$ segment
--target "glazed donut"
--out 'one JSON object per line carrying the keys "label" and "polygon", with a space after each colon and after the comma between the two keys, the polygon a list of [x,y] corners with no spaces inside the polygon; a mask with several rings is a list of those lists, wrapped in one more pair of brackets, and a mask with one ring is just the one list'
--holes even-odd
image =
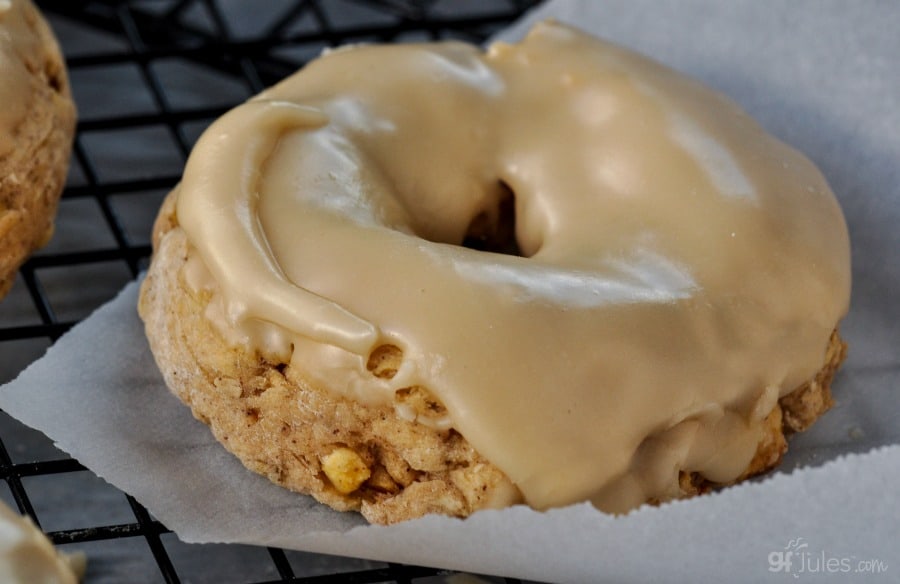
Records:
{"label": "glazed donut", "polygon": [[53,34],[36,8],[27,0],[0,0],[0,299],[4,296],[12,285],[17,270],[32,251],[45,245],[52,236],[54,219],[59,198],[65,182],[75,124],[75,109],[70,93],[64,62]]}
{"label": "glazed donut", "polygon": [[141,309],[150,343],[167,383],[247,466],[339,509],[361,509],[370,521],[390,522],[434,511],[460,515],[521,500],[539,510],[589,499],[604,511],[619,512],[727,484],[776,465],[785,449],[784,432],[806,427],[831,404],[827,386],[844,353],[835,330],[849,303],[849,242],[841,210],[819,171],[804,156],[770,135],[727,98],[657,63],[559,23],[538,24],[521,44],[496,43],[486,51],[460,43],[353,47],[332,51],[215,122],[194,147],[180,185],[167,202],[157,222],[154,260],[142,290]]}

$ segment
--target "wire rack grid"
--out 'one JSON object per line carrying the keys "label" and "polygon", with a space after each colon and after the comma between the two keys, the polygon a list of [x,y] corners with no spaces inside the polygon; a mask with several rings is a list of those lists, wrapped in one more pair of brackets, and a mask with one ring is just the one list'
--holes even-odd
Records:
{"label": "wire rack grid", "polygon": [[[453,38],[479,43],[534,5],[538,0],[164,0],[36,0],[57,34],[65,56],[79,117],[70,172],[60,205],[54,239],[21,268],[17,281],[0,306],[0,384],[13,378],[70,328],[111,297],[145,268],[151,251],[149,238],[153,219],[165,194],[176,184],[192,144],[208,124],[231,107],[296,70],[324,48],[350,42],[402,42]],[[132,497],[113,488],[55,447],[46,437],[0,412],[0,499],[30,516],[64,551],[84,551],[89,556],[87,582],[246,583],[305,582],[443,582],[452,574],[443,570],[248,546],[184,544]],[[483,577],[488,582],[519,582],[511,579]]]}

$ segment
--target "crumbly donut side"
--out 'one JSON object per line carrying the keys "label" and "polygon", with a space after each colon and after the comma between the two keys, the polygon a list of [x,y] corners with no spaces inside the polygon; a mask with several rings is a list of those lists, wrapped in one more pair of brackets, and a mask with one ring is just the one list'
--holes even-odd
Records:
{"label": "crumbly donut side", "polygon": [[[211,293],[188,288],[182,274],[192,249],[175,216],[174,195],[167,197],[154,226],[154,260],[142,286],[139,308],[154,355],[169,388],[191,408],[195,417],[209,426],[216,438],[248,468],[289,489],[310,495],[335,509],[359,511],[370,523],[393,523],[433,513],[464,517],[479,509],[508,505],[519,500],[517,490],[500,470],[479,455],[461,435],[452,430],[440,431],[399,418],[391,407],[365,406],[309,382],[303,372],[285,364],[268,362],[259,355],[228,345],[204,316]],[[831,405],[830,383],[847,350],[836,331],[832,336],[823,369],[812,380],[781,399],[766,419],[764,432],[755,457],[738,481],[777,467],[787,447],[786,435],[806,428]],[[697,473],[681,472],[679,498],[694,496],[726,485],[709,482]],[[388,355],[372,367],[373,373],[396,366]]]}
{"label": "crumbly donut side", "polygon": [[32,79],[31,87],[24,94],[29,101],[28,114],[12,129],[14,148],[0,156],[0,299],[4,296],[12,285],[17,270],[30,254],[47,243],[53,232],[53,223],[59,198],[65,182],[75,123],[75,110],[62,57],[51,31],[33,5],[27,4],[23,8],[30,33],[39,40],[40,52],[8,55],[9,58],[21,58]]}
{"label": "crumbly donut side", "polygon": [[683,498],[710,492],[715,489],[725,487],[765,473],[778,466],[788,449],[788,439],[792,434],[805,431],[835,404],[831,394],[831,382],[847,355],[847,344],[842,338],[836,327],[828,340],[828,346],[825,351],[825,363],[814,377],[799,387],[781,398],[765,420],[763,437],[760,441],[755,454],[744,472],[732,483],[717,483],[707,480],[701,475],[695,472],[681,472],[679,476],[679,484]]}
{"label": "crumbly donut side", "polygon": [[809,428],[819,417],[830,409],[834,403],[830,389],[834,377],[847,355],[847,345],[840,336],[836,328],[830,338],[826,352],[825,363],[822,369],[807,383],[779,400],[779,404],[783,412],[783,427],[786,433],[802,432]]}
{"label": "crumbly donut side", "polygon": [[778,466],[788,449],[788,439],[791,434],[807,430],[814,422],[831,408],[834,403],[831,392],[831,382],[847,355],[847,345],[836,328],[830,336],[822,369],[811,379],[780,399],[764,422],[764,432],[754,456],[747,468],[734,482],[725,484],[709,481],[698,473],[682,471],[679,476],[679,483],[682,497],[688,497],[704,493],[760,475]]}
{"label": "crumbly donut side", "polygon": [[165,204],[156,225],[154,261],[142,286],[139,308],[155,358],[170,389],[191,408],[196,418],[209,425],[216,438],[250,469],[291,490],[306,493],[339,511],[356,510],[372,523],[390,523],[432,513],[464,517],[481,508],[506,505],[516,500],[517,492],[502,472],[482,458],[456,431],[439,431],[399,418],[391,407],[367,407],[310,384],[302,372],[284,364],[270,363],[258,355],[228,346],[203,315],[209,293],[192,291],[183,281],[182,271],[191,249],[185,235],[173,220],[171,198]]}

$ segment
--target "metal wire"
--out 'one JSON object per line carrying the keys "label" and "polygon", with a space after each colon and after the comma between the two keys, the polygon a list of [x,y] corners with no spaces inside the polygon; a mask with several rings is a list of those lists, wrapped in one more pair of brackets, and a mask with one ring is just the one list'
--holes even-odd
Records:
{"label": "metal wire", "polygon": [[[51,274],[76,274],[77,270],[124,271],[133,279],[145,266],[150,253],[148,217],[137,235],[123,217],[123,206],[169,190],[179,181],[179,170],[167,168],[134,176],[107,176],[92,151],[90,142],[102,136],[161,130],[168,140],[169,156],[184,163],[192,143],[190,128],[206,125],[234,104],[176,105],[156,66],[174,58],[234,80],[251,95],[304,65],[305,58],[292,55],[317,53],[323,46],[364,41],[392,42],[407,38],[459,38],[478,43],[535,4],[538,0],[496,0],[480,4],[465,2],[471,13],[445,0],[300,0],[277,2],[272,20],[255,34],[236,34],[240,24],[223,8],[225,0],[36,0],[50,20],[111,38],[111,47],[71,54],[62,43],[75,89],[79,72],[113,74],[124,67],[135,68],[153,111],[83,116],[78,124],[73,153],[71,179],[63,195],[63,203],[92,202],[100,211],[88,228],[105,233],[104,243],[80,249],[53,249],[37,253],[21,269],[14,293],[37,315],[32,320],[0,317],[0,357],[21,359],[5,366],[19,372],[33,356],[21,356],[10,349],[23,341],[51,344],[87,314],[74,314],[53,295]],[[134,521],[103,523],[48,531],[51,540],[69,550],[91,542],[144,540],[158,572],[149,580],[176,583],[183,581],[167,545],[169,530],[131,497],[123,494]],[[48,459],[28,460],[29,451],[11,453],[8,444],[19,445],[18,430],[12,422],[0,428],[0,478],[8,487],[12,501],[39,526],[53,519],[37,511],[29,485],[34,477],[58,477],[63,480],[88,472],[81,464],[57,452]],[[447,573],[431,568],[390,564],[367,566],[363,569],[298,576],[297,559],[281,549],[266,548],[271,573],[277,577],[253,582],[325,583],[330,582],[410,582]],[[342,14],[353,7],[380,16],[370,21],[343,21]],[[89,308],[98,306],[116,292],[114,287],[91,293]],[[74,275],[75,281],[89,290],[91,284]],[[68,219],[60,215],[58,231]]]}

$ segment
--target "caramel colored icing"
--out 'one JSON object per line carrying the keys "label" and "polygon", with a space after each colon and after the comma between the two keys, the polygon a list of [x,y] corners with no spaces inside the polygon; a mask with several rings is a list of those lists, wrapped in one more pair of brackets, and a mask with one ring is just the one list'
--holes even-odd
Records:
{"label": "caramel colored icing", "polygon": [[[589,499],[605,510],[620,511],[677,493],[678,470],[696,471],[712,481],[733,481],[747,467],[762,433],[761,423],[777,401],[819,370],[830,333],[849,306],[849,241],[841,212],[822,175],[805,157],[766,133],[730,100],[648,59],[558,24],[543,23],[519,45],[495,44],[485,53],[463,43],[354,47],[333,51],[219,120],[199,139],[178,192],[177,216],[199,256],[189,264],[188,283],[216,290],[208,314],[233,341],[310,372],[311,380],[367,403],[391,403],[395,390],[424,387],[447,408],[446,419],[426,422],[456,429],[516,483],[528,503],[540,509]],[[462,247],[474,224],[494,226],[510,190],[514,199],[516,256]],[[367,369],[369,352],[386,343],[402,349],[403,363],[393,378],[374,377]]]}
{"label": "caramel colored icing", "polygon": [[14,146],[13,135],[17,126],[26,116],[30,93],[34,91],[34,86],[38,82],[28,69],[29,56],[40,54],[37,44],[41,42],[39,36],[34,33],[36,15],[27,0],[0,0],[0,156],[6,153]]}

